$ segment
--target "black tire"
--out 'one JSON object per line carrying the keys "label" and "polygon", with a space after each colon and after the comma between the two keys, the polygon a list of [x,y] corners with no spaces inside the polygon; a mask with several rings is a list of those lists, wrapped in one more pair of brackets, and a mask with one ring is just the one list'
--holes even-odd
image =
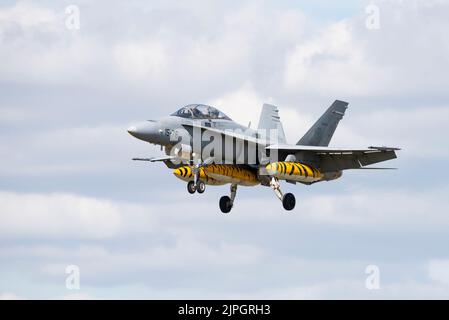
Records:
{"label": "black tire", "polygon": [[196,191],[200,194],[204,193],[206,189],[206,185],[203,181],[199,181],[197,184],[197,189]]}
{"label": "black tire", "polygon": [[194,194],[197,190],[196,189],[195,183],[193,181],[189,181],[191,182],[188,182],[187,187],[187,189],[190,194]]}
{"label": "black tire", "polygon": [[220,208],[221,211],[226,214],[230,212],[233,206],[232,206],[230,197],[226,196],[223,196],[220,200],[219,204]]}
{"label": "black tire", "polygon": [[290,193],[286,193],[288,194],[285,194],[282,201],[284,209],[288,211],[290,211],[294,209],[296,204],[296,200],[294,195]]}

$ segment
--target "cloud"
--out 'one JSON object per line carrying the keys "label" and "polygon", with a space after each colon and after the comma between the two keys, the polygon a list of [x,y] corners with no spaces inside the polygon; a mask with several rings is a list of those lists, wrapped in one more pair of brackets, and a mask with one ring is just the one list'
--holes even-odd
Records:
{"label": "cloud", "polygon": [[74,293],[72,294],[67,294],[61,297],[60,299],[63,300],[93,300],[93,298],[91,295],[83,293]]}
{"label": "cloud", "polygon": [[18,296],[12,293],[0,293],[0,300],[21,300]]}
{"label": "cloud", "polygon": [[[449,11],[447,2],[433,1],[426,3],[417,0],[412,6],[399,1],[377,2],[380,10],[381,26],[379,30],[366,29],[364,16],[345,19],[329,26],[310,39],[299,43],[288,55],[285,66],[284,81],[286,88],[291,91],[296,90],[317,94],[321,92],[339,96],[386,96],[432,94],[444,95],[444,89],[447,85],[447,80],[441,67],[449,64],[446,54],[449,48],[441,27],[444,23],[439,13]],[[397,39],[410,38],[410,41],[402,42]],[[428,47],[439,49],[429,52]]]}
{"label": "cloud", "polygon": [[449,288],[423,282],[416,282],[412,281],[396,282],[384,285],[378,290],[369,290],[365,288],[362,281],[357,281],[353,279],[347,279],[320,283],[315,285],[286,288],[267,292],[262,292],[247,296],[235,296],[239,299],[267,299],[268,296],[271,299],[284,299],[307,300],[325,299],[328,300],[354,299],[359,300],[375,300],[380,299],[384,300],[411,299],[445,299],[449,294]]}
{"label": "cloud", "polygon": [[79,238],[98,238],[111,237],[117,233],[121,224],[121,218],[119,209],[112,202],[64,194],[56,194],[46,195],[32,194],[22,195],[6,192],[0,192],[0,206],[2,209],[0,214],[1,224],[0,228],[2,237],[38,237],[51,238],[56,237]]}
{"label": "cloud", "polygon": [[449,260],[432,260],[429,262],[428,269],[429,275],[430,279],[431,279],[436,282],[445,285],[449,285]]}
{"label": "cloud", "polygon": [[344,21],[330,26],[315,38],[297,45],[290,53],[286,61],[284,78],[284,82],[287,89],[291,91],[298,90],[316,93],[324,91],[327,91],[329,95],[338,96],[346,96],[355,92],[359,94],[369,94],[376,88],[374,80],[383,84],[384,78],[387,79],[388,75],[382,74],[382,68],[376,68],[366,63],[358,41],[354,38],[352,22]]}
{"label": "cloud", "polygon": [[[2,236],[9,241],[0,247],[0,256],[11,268],[18,263],[28,271],[31,283],[39,279],[52,283],[60,281],[68,264],[80,265],[83,288],[89,296],[96,296],[94,288],[99,288],[139,284],[151,292],[147,297],[181,297],[180,293],[201,298],[207,292],[218,298],[255,298],[259,297],[312,299],[347,297],[381,298],[439,296],[446,292],[440,284],[432,285],[425,282],[409,283],[405,280],[410,270],[395,280],[387,279],[379,293],[368,293],[363,286],[365,266],[385,256],[382,239],[397,236],[399,227],[404,237],[412,237],[403,243],[409,248],[417,245],[416,234],[437,234],[444,231],[448,223],[444,213],[445,203],[440,201],[445,190],[419,195],[415,194],[370,190],[360,190],[344,195],[312,195],[300,202],[295,213],[285,215],[274,197],[264,204],[264,211],[254,211],[261,204],[259,199],[240,198],[231,216],[225,217],[217,213],[216,204],[206,201],[200,204],[176,194],[171,195],[178,199],[177,203],[161,203],[136,204],[94,199],[76,195],[0,194]],[[359,238],[366,251],[365,255],[349,250],[346,240],[337,238],[349,233],[351,238]],[[429,279],[442,282],[444,265],[430,262]],[[388,261],[382,269],[383,274],[400,274],[401,264],[393,266]],[[344,232],[341,236],[329,234],[312,236],[324,229]],[[23,240],[28,238],[35,239],[32,243],[13,242],[18,237]],[[406,288],[416,288],[415,295],[406,295]],[[321,248],[323,258],[315,258],[317,247]],[[371,243],[363,237],[377,237],[376,243]],[[335,250],[347,257],[342,260],[335,256]],[[24,267],[22,263],[25,259],[33,262]],[[413,256],[423,255],[419,250],[414,250]],[[333,239],[333,245],[329,247],[328,239]],[[210,287],[210,283],[217,284],[217,288]],[[5,274],[13,272],[6,267]],[[58,239],[57,242],[42,239]],[[160,288],[158,293],[152,292],[156,288]],[[233,238],[226,236],[232,231]],[[239,282],[239,291],[234,285]],[[377,203],[371,203],[374,196]]]}
{"label": "cloud", "polygon": [[[147,143],[128,143],[133,141],[126,131],[130,124],[118,125],[110,124],[106,125],[60,128],[41,130],[31,135],[31,130],[27,129],[23,132],[16,132],[0,137],[1,144],[0,153],[4,165],[0,170],[3,175],[25,176],[60,175],[64,174],[68,175],[88,172],[95,173],[116,171],[124,162],[131,163],[130,159],[138,154],[145,154],[158,152],[158,148]],[[123,152],[123,157],[117,157],[117,147]]]}
{"label": "cloud", "polygon": [[164,48],[160,42],[154,42],[142,43],[138,43],[120,44],[115,48],[114,57],[117,62],[120,69],[128,79],[140,81],[146,80],[148,76],[156,81],[165,75],[168,65],[168,58]]}

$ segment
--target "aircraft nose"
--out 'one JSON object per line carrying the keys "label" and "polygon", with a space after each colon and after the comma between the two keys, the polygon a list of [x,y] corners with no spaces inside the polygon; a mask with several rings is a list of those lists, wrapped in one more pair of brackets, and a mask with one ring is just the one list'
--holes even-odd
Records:
{"label": "aircraft nose", "polygon": [[127,129],[127,132],[134,137],[138,139],[146,141],[151,142],[155,139],[156,139],[159,133],[157,126],[155,124],[148,122],[144,122],[133,125]]}
{"label": "aircraft nose", "polygon": [[137,134],[137,128],[136,126],[132,126],[128,128],[127,131],[129,134],[134,135],[136,132]]}
{"label": "aircraft nose", "polygon": [[127,129],[128,133],[134,137],[143,141],[159,145],[165,145],[170,144],[170,137],[166,128],[163,122],[150,120],[144,122],[138,123],[133,125]]}

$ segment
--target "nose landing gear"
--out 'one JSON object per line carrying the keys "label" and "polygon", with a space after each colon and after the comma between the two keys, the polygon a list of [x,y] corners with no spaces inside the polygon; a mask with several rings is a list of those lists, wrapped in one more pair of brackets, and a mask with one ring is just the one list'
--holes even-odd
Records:
{"label": "nose landing gear", "polygon": [[193,181],[189,181],[187,185],[187,189],[190,194],[195,194],[193,193],[197,192],[200,194],[204,193],[206,189],[206,184],[202,181],[201,180],[196,183]]}
{"label": "nose landing gear", "polygon": [[205,192],[206,189],[206,185],[203,181],[199,181],[197,184],[197,192],[201,194]]}
{"label": "nose landing gear", "polygon": [[197,192],[200,194],[204,193],[206,189],[206,184],[202,181],[200,179],[200,170],[202,166],[202,164],[198,163],[199,164],[195,164],[192,170],[193,172],[193,181],[189,181],[187,185],[187,189],[190,194],[195,194],[193,193]]}

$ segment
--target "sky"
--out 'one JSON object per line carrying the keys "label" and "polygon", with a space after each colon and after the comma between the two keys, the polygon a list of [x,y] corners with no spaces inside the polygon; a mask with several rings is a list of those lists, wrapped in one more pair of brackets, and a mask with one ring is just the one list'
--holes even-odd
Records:
{"label": "sky", "polygon": [[[449,159],[449,76],[449,18],[449,0],[338,1],[173,1],[6,1],[0,2],[0,299],[399,299],[449,299],[449,174],[445,166]],[[162,155],[159,148],[132,138],[125,130],[135,122],[163,117],[192,102],[214,105],[240,124],[256,123],[263,103],[277,104],[289,143],[295,143],[336,98],[350,102],[349,108],[330,146],[359,148],[373,145],[401,147],[398,159],[384,164],[399,170],[377,171],[360,170],[346,171],[340,180],[309,186],[282,184],[283,191],[296,194],[297,208],[288,214],[270,188],[240,188],[232,214],[223,216],[218,209],[218,198],[229,193],[229,187],[209,187],[204,195],[189,195],[184,185],[162,164],[133,163],[130,158]],[[79,288],[67,287],[68,265],[79,269]],[[71,12],[65,10],[72,4],[79,10],[79,28],[73,28]],[[368,286],[374,268],[379,286]]]}

